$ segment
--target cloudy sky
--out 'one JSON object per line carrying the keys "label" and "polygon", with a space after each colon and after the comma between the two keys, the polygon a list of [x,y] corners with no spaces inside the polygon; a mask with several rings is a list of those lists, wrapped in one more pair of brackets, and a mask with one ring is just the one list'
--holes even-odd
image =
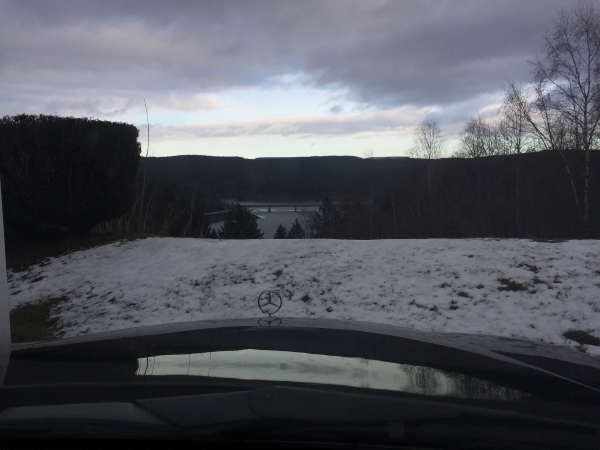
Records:
{"label": "cloudy sky", "polygon": [[534,58],[552,21],[561,8],[575,7],[576,1],[554,0],[278,0],[60,1],[0,0],[0,114],[39,113],[92,117],[132,123],[143,129],[139,139],[145,144],[145,99],[151,122],[151,153],[155,156],[198,154],[254,158],[266,156],[364,155],[369,150],[377,156],[404,156],[411,143],[415,125],[425,117],[438,118],[452,148],[464,122],[474,115],[492,116],[502,100],[502,89],[508,77],[519,82],[526,80],[529,60]]}

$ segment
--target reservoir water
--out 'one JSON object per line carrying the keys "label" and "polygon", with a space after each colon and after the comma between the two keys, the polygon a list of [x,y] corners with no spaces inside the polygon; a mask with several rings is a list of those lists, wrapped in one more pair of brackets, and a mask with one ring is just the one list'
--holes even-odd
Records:
{"label": "reservoir water", "polygon": [[[318,209],[315,202],[300,202],[295,205],[292,203],[286,203],[244,202],[239,202],[241,206],[245,206],[258,217],[257,223],[259,228],[264,234],[264,239],[272,239],[278,226],[280,223],[289,230],[296,218],[297,218],[307,233],[306,223],[309,215]],[[217,230],[222,226],[223,222],[217,222],[212,224],[213,229]]]}

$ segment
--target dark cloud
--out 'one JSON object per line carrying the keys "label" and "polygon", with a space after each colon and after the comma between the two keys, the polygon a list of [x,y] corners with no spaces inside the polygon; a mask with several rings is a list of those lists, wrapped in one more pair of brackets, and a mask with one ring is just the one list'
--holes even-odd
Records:
{"label": "dark cloud", "polygon": [[[10,113],[19,112],[15,108],[59,108],[63,105],[79,105],[89,111],[121,111],[149,95],[167,99],[175,93],[181,98],[245,86],[268,86],[281,74],[302,74],[306,84],[318,88],[337,89],[350,99],[365,105],[386,108],[408,105],[419,107],[431,105],[448,106],[496,91],[502,87],[506,76],[517,78],[527,75],[527,60],[535,55],[551,18],[563,7],[575,4],[558,0],[499,0],[492,2],[471,0],[389,1],[266,0],[162,1],[64,1],[0,0],[0,107]],[[116,98],[121,105],[106,109],[100,104],[103,98]]]}

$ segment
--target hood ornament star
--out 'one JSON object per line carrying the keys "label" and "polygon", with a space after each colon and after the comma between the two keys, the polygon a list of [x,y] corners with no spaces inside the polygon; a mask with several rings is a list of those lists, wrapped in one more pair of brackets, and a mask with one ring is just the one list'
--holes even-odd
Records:
{"label": "hood ornament star", "polygon": [[282,299],[279,293],[275,291],[263,291],[258,298],[258,305],[262,312],[268,315],[268,317],[261,318],[258,322],[259,325],[265,327],[274,327],[281,324],[281,319],[271,316],[280,310],[282,305]]}
{"label": "hood ornament star", "polygon": [[280,310],[282,303],[282,299],[279,293],[275,291],[265,291],[260,294],[258,301],[258,305],[262,312],[270,316]]}

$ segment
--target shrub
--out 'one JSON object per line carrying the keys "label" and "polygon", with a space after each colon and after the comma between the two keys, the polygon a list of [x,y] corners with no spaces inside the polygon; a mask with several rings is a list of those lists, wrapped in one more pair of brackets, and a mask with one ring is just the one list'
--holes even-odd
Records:
{"label": "shrub", "polygon": [[50,233],[79,234],[87,232],[96,224],[118,217],[126,212],[131,201],[141,150],[137,141],[138,130],[134,125],[83,118],[63,117],[52,115],[21,115],[0,118],[0,168],[5,226],[8,238],[44,236]]}

